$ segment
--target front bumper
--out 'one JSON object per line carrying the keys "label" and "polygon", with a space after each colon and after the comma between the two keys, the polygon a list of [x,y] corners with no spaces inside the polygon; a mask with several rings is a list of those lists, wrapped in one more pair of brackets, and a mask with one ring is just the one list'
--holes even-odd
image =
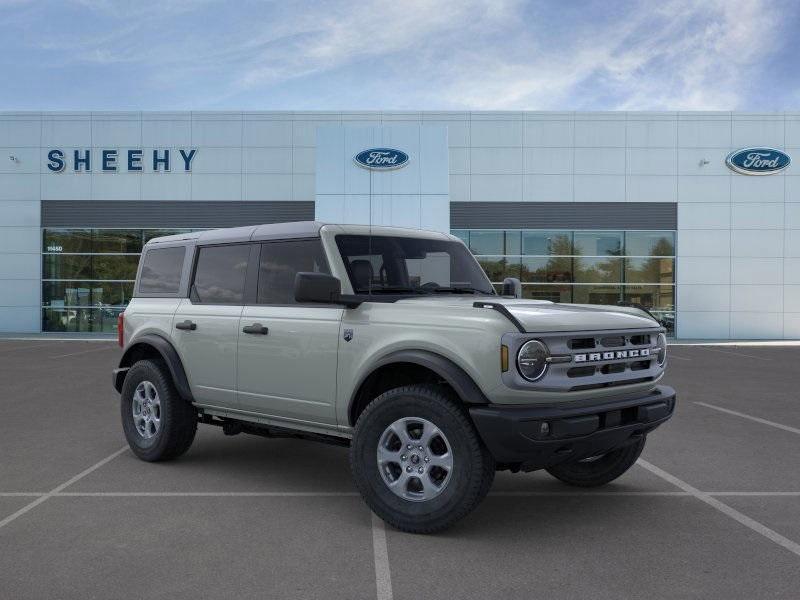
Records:
{"label": "front bumper", "polygon": [[469,409],[473,421],[481,437],[501,469],[507,467],[529,471],[544,468],[568,461],[591,457],[624,445],[648,433],[670,418],[675,410],[676,392],[668,386],[657,386],[648,393],[634,398],[606,399],[590,406],[570,407],[503,406],[495,405],[477,406]]}

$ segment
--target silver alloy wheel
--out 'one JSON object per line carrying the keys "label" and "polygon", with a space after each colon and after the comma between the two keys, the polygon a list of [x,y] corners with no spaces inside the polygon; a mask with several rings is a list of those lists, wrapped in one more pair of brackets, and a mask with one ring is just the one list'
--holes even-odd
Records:
{"label": "silver alloy wheel", "polygon": [[415,501],[428,501],[442,493],[452,477],[454,462],[452,447],[443,432],[434,424],[426,419],[415,417],[400,418],[386,428],[379,440],[377,451],[377,460],[379,471],[384,482],[393,493],[406,500]]}
{"label": "silver alloy wheel", "polygon": [[143,381],[136,387],[132,401],[132,411],[134,424],[137,431],[143,438],[149,439],[155,436],[159,432],[161,421],[161,412],[160,399],[156,387],[149,381]]}

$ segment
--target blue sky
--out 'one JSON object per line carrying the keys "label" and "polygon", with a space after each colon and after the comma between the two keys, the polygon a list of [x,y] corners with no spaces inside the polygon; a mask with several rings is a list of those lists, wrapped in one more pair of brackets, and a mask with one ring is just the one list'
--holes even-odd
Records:
{"label": "blue sky", "polygon": [[800,110],[800,3],[789,0],[730,0],[631,2],[622,0],[525,2],[461,0],[346,2],[217,2],[200,0],[114,1],[110,0],[52,1],[0,0],[0,110],[137,110],[234,109],[255,110],[502,109],[551,110]]}

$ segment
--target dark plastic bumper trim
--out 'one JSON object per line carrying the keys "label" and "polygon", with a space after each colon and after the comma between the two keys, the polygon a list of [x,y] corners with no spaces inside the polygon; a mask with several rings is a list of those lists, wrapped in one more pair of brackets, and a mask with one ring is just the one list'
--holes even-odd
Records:
{"label": "dark plastic bumper trim", "polygon": [[634,398],[627,396],[622,399],[604,399],[592,405],[574,406],[508,406],[490,405],[469,407],[469,412],[481,437],[500,467],[520,468],[527,471],[543,468],[567,461],[593,456],[623,445],[651,431],[670,418],[674,412],[676,392],[668,386],[657,386],[648,393]]}

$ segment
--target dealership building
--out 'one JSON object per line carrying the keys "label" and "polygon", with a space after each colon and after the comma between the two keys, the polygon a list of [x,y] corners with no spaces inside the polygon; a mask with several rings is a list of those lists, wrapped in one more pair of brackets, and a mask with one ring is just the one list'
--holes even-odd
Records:
{"label": "dealership building", "polygon": [[[800,149],[800,113],[662,112],[373,112],[12,112],[0,113],[0,332],[113,332],[117,316],[130,298],[142,244],[153,237],[187,230],[301,220],[405,226],[450,232],[465,240],[495,284],[510,276],[522,280],[524,297],[566,302],[613,304],[632,302],[648,308],[680,339],[800,339],[800,167],[790,160]],[[378,151],[388,164],[370,164],[368,151]]]}

